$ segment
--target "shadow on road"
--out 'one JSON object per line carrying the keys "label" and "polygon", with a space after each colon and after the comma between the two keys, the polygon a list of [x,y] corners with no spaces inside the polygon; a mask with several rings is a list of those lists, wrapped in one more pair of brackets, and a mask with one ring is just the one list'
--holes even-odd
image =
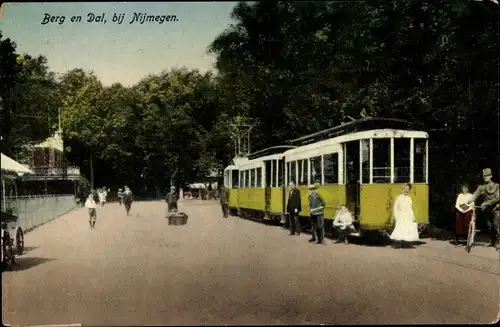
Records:
{"label": "shadow on road", "polygon": [[[365,233],[366,235],[362,237],[357,237],[353,236],[349,237],[349,243],[363,246],[378,247],[386,247],[390,245],[393,245],[393,241],[386,235],[382,234],[379,232]],[[265,225],[270,226],[279,226],[288,232],[289,227],[280,223],[275,220],[266,220],[254,218],[236,216],[230,215],[229,217],[233,219],[242,219],[256,223]],[[405,243],[402,248],[415,248],[422,245],[426,244],[426,242],[421,241]],[[337,240],[336,232],[333,232],[332,229],[325,226],[327,230],[325,233],[325,238],[332,240]],[[311,226],[306,223],[302,221],[302,233],[307,234],[311,234]]]}
{"label": "shadow on road", "polygon": [[40,247],[38,246],[27,246],[29,247],[24,247],[24,250],[23,255]]}
{"label": "shadow on road", "polygon": [[[439,228],[430,225],[427,231],[421,238],[428,238],[432,240],[445,241],[449,241],[449,243],[455,245],[455,236],[453,231],[447,229]],[[486,231],[481,231],[475,234],[475,243],[489,243],[489,237]],[[462,237],[460,242],[465,242]]]}
{"label": "shadow on road", "polygon": [[17,257],[16,260],[16,264],[12,266],[8,267],[10,268],[5,270],[8,271],[21,271],[29,269],[37,266],[42,264],[46,262],[50,262],[56,259],[43,258],[39,257],[29,257],[25,258],[21,257]]}

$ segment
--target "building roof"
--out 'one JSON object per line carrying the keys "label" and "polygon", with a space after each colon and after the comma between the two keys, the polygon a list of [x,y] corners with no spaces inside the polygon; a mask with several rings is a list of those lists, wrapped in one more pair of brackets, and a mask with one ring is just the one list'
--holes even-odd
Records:
{"label": "building roof", "polygon": [[387,128],[392,129],[401,129],[405,130],[411,128],[411,123],[404,120],[392,118],[381,118],[367,117],[339,125],[308,135],[292,140],[288,141],[289,144],[301,145],[316,142],[335,137],[347,134],[352,133],[374,129],[383,129]]}
{"label": "building roof", "polygon": [[2,171],[19,173],[24,173],[33,174],[33,171],[9,157],[1,153],[1,169]]}

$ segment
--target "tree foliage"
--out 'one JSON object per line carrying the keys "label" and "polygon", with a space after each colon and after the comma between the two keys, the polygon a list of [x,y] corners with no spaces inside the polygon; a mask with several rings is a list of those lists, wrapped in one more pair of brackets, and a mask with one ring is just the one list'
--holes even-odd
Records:
{"label": "tree foliage", "polygon": [[51,134],[57,127],[58,104],[60,101],[55,74],[48,69],[46,58],[42,56],[34,57],[16,53],[16,44],[0,32],[0,102],[1,132],[2,138],[1,142],[2,152],[10,156],[15,156],[21,152],[24,145],[42,141]]}
{"label": "tree foliage", "polygon": [[[42,129],[54,125],[35,120],[18,126],[14,121],[19,113],[32,112],[32,105],[52,118],[58,107],[62,108],[64,136],[68,149],[67,158],[87,172],[90,156],[95,158],[96,180],[109,185],[121,185],[125,182],[147,190],[164,189],[174,175],[178,181],[194,181],[228,164],[234,151],[229,124],[238,117],[250,118],[257,124],[252,131],[252,149],[281,144],[290,139],[338,124],[361,115],[403,118],[415,122],[416,127],[429,132],[431,139],[431,185],[433,194],[455,194],[449,180],[456,181],[456,175],[472,175],[484,165],[499,167],[498,150],[498,6],[484,2],[395,0],[385,1],[366,0],[361,2],[329,1],[263,1],[238,3],[232,13],[234,24],[212,41],[208,50],[216,56],[217,74],[202,74],[196,70],[178,69],[147,76],[131,88],[116,84],[105,88],[91,71],[71,70],[56,81],[47,68],[44,58],[19,57],[10,39],[1,39],[2,113],[2,133],[11,152],[27,140],[40,138]],[[450,201],[439,196],[431,196],[437,206]],[[18,95],[27,91],[29,101]],[[450,147],[451,138],[457,143]]]}

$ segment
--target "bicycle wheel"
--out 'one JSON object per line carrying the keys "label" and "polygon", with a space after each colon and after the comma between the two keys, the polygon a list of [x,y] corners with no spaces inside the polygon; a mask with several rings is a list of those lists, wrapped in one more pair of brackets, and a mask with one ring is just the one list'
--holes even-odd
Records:
{"label": "bicycle wheel", "polygon": [[469,228],[467,240],[466,250],[469,254],[474,243],[475,229],[475,221],[471,220],[470,225],[469,223]]}

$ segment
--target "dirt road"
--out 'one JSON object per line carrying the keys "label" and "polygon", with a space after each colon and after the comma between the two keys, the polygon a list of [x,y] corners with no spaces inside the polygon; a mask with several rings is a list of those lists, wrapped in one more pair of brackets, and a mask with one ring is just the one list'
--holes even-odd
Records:
{"label": "dirt road", "polygon": [[469,254],[446,243],[432,241],[413,249],[334,244],[329,240],[325,246],[307,243],[309,235],[289,236],[286,230],[234,217],[224,219],[216,202],[191,200],[180,204],[180,209],[190,215],[187,226],[167,226],[164,202],[141,202],[133,204],[131,216],[127,217],[123,208],[113,203],[98,210],[96,229],[89,228],[85,209],[80,209],[28,233],[25,241],[28,252],[19,258],[20,266],[15,270],[2,273],[2,323],[16,325],[53,324],[111,325],[178,324],[398,324],[421,323],[490,323],[496,320],[499,312],[499,254],[490,248],[476,248]]}

